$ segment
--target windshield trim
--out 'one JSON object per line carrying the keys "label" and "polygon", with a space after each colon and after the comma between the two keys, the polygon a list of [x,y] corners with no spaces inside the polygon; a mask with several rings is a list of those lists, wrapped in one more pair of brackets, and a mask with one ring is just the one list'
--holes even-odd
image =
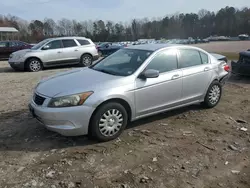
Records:
{"label": "windshield trim", "polygon": [[114,53],[104,57],[103,56],[100,60],[99,58],[96,63],[91,65],[92,66],[87,67],[93,69],[94,67],[95,66],[108,57],[121,50],[133,50],[140,51],[151,52],[151,55],[155,52],[151,50],[139,49],[133,49],[127,48],[124,48],[120,49],[115,52]]}

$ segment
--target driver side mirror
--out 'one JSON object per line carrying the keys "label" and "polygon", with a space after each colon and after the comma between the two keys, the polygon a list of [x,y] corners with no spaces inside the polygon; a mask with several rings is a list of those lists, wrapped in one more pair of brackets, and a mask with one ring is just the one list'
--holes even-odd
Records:
{"label": "driver side mirror", "polygon": [[159,77],[159,71],[157,70],[151,69],[147,69],[149,70],[145,70],[145,71],[141,73],[139,77],[143,79],[151,78],[155,78]]}
{"label": "driver side mirror", "polygon": [[47,50],[51,47],[48,45],[44,45],[46,46],[42,47],[42,50]]}

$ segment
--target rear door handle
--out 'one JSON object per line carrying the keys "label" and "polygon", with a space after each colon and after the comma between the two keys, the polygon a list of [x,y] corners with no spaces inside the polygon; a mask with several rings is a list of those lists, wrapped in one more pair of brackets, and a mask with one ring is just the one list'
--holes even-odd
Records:
{"label": "rear door handle", "polygon": [[177,74],[172,76],[172,80],[173,80],[177,79],[181,76]]}
{"label": "rear door handle", "polygon": [[205,67],[204,70],[205,71],[209,71],[210,70],[209,67]]}
{"label": "rear door handle", "polygon": [[77,49],[73,50],[76,51],[80,51]]}
{"label": "rear door handle", "polygon": [[59,53],[63,53],[60,51],[56,52]]}

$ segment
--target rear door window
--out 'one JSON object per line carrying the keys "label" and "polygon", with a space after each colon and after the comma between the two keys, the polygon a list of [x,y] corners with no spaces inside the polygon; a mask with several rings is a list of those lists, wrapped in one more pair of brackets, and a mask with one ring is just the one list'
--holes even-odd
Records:
{"label": "rear door window", "polygon": [[[203,64],[201,58],[199,51],[192,49],[180,49],[179,52],[180,52],[179,63],[179,68],[184,68],[191,67]],[[205,63],[205,60],[204,61]]]}
{"label": "rear door window", "polygon": [[78,45],[76,44],[75,40],[71,39],[66,39],[62,40],[62,41],[64,48],[74,47]]}
{"label": "rear door window", "polygon": [[79,39],[76,40],[83,46],[85,45],[89,45],[91,43],[87,40]]}
{"label": "rear door window", "polygon": [[209,63],[208,55],[202,52],[199,52],[201,57],[202,63],[202,64],[206,64]]}

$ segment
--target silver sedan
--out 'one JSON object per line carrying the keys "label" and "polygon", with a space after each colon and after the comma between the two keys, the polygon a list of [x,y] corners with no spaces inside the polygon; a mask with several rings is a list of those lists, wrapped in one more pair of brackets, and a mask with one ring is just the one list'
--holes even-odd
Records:
{"label": "silver sedan", "polygon": [[189,46],[157,44],[150,44],[146,45],[141,45],[131,46],[120,50],[89,67],[77,69],[59,74],[40,81],[36,87],[32,98],[29,105],[30,110],[34,117],[43,124],[50,130],[54,131],[67,136],[90,135],[101,141],[106,141],[117,138],[125,128],[128,122],[166,111],[197,103],[201,103],[206,107],[211,108],[217,105],[220,100],[222,92],[222,86],[228,76],[229,66],[223,61],[218,60],[212,55],[201,49]]}

